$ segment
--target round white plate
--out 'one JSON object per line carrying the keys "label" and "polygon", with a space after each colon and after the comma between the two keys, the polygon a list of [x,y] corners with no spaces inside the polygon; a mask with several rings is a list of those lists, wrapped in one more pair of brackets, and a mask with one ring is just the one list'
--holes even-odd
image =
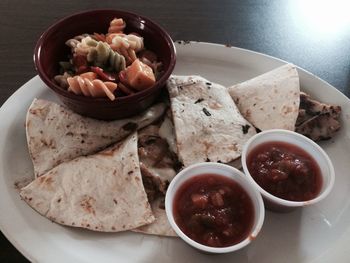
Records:
{"label": "round white plate", "polygon": [[[321,101],[342,105],[342,129],[334,138],[321,144],[334,163],[336,174],[335,187],[327,199],[317,205],[302,209],[286,214],[267,212],[261,233],[251,245],[235,253],[216,256],[205,255],[191,248],[179,239],[158,237],[129,232],[121,233],[100,233],[67,227],[56,224],[41,216],[20,199],[18,192],[14,187],[14,183],[33,176],[32,164],[27,150],[24,123],[27,109],[34,97],[58,101],[39,78],[35,77],[24,85],[7,100],[0,110],[0,229],[13,244],[29,259],[36,262],[182,262],[236,262],[258,262],[262,263],[283,262],[348,262],[349,258],[348,250],[350,242],[350,156],[350,100],[330,85],[302,69],[298,69],[300,77],[302,89]],[[246,80],[284,64],[281,60],[246,50],[207,43],[182,42],[176,44],[177,52],[177,64],[174,73],[191,75],[198,74],[210,80],[227,86]]]}

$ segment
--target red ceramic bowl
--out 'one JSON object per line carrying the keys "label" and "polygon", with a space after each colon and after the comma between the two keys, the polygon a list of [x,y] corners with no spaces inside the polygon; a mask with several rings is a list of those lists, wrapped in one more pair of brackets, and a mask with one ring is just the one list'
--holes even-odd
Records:
{"label": "red ceramic bowl", "polygon": [[[166,81],[172,72],[176,62],[176,57],[174,44],[168,33],[158,25],[147,18],[133,13],[117,10],[92,10],[71,15],[60,20],[48,28],[39,39],[35,48],[34,58],[34,62],[39,75],[46,85],[54,91],[64,104],[72,110],[82,115],[94,118],[106,120],[111,120],[125,118],[136,114],[144,110],[152,104],[157,98],[164,86]],[[79,95],[69,92],[58,85],[53,79],[59,72],[59,61],[66,61],[71,49],[64,44],[67,40],[83,33],[102,33],[107,32],[110,22],[114,17],[123,18],[126,23],[125,33],[135,32],[141,35],[144,39],[145,47],[157,54],[158,58],[163,64],[164,71],[156,83],[153,87],[131,95],[120,97],[113,101],[106,98],[92,98]]]}

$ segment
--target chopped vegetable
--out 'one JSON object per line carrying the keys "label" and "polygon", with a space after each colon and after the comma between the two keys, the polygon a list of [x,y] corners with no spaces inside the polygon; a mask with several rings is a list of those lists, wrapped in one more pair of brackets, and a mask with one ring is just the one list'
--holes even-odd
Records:
{"label": "chopped vegetable", "polygon": [[136,59],[126,70],[126,75],[128,83],[131,87],[137,90],[144,90],[144,89],[152,87],[155,83],[155,77],[151,68],[147,65],[143,63],[138,59]]}
{"label": "chopped vegetable", "polygon": [[103,71],[103,69],[99,67],[91,67],[91,70],[97,74],[98,74],[98,76],[102,79],[100,80],[107,81],[114,81],[116,80],[115,76],[114,76],[111,74]]}
{"label": "chopped vegetable", "polygon": [[197,194],[192,194],[191,197],[193,204],[197,207],[201,208],[205,208],[207,206],[208,202],[208,196],[204,194],[200,194],[196,193]]}

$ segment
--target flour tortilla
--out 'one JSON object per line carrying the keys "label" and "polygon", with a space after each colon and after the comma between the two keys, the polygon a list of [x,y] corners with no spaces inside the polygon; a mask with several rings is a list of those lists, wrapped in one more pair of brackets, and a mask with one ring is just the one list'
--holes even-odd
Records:
{"label": "flour tortilla", "polygon": [[155,219],[152,213],[142,182],[137,151],[137,134],[135,133],[124,140],[105,150],[94,155],[79,157],[73,160],[60,164],[22,189],[20,195],[30,206],[44,216],[57,223],[70,226],[84,228],[96,231],[111,232],[117,232],[135,228],[147,224],[152,223]]}
{"label": "flour tortilla", "polygon": [[155,221],[153,223],[146,225],[140,227],[132,230],[134,232],[139,232],[147,234],[164,236],[177,237],[176,233],[172,228],[167,218],[166,214],[165,209],[163,206],[164,201],[164,197],[158,197],[158,198],[151,202],[152,211],[155,217]]}
{"label": "flour tortilla", "polygon": [[[167,119],[167,117],[160,123],[150,125],[138,131],[138,149],[141,171],[142,176],[144,180],[144,185],[148,183],[152,185],[153,190],[158,191],[164,194],[170,182],[175,176],[179,168],[179,163],[176,154],[172,152],[167,140],[159,134]],[[148,189],[146,188],[146,193]]]}
{"label": "flour tortilla", "polygon": [[173,137],[173,127],[167,113],[162,122],[150,125],[138,131],[138,135],[139,139],[138,144],[138,150],[140,163],[140,167],[144,186],[156,220],[150,224],[142,226],[133,230],[135,232],[141,232],[147,234],[166,236],[177,236],[175,232],[170,225],[165,212],[164,201],[167,188],[170,182],[176,176],[178,162],[175,154],[169,144],[169,140],[172,144],[175,140],[175,134]]}
{"label": "flour tortilla", "polygon": [[36,177],[40,176],[54,167],[63,162],[71,160],[76,157],[95,153],[111,144],[116,142],[124,138],[136,130],[146,126],[158,119],[165,112],[165,105],[161,103],[153,106],[140,115],[131,118],[109,122],[97,120],[81,116],[64,107],[52,102],[38,99],[34,99],[27,113],[26,124],[27,143],[34,167],[34,172]]}
{"label": "flour tortilla", "polygon": [[175,133],[175,129],[171,118],[171,114],[170,109],[168,109],[165,116],[164,120],[161,125],[159,129],[159,136],[167,141],[169,148],[169,150],[176,154],[177,153],[176,140]]}
{"label": "flour tortilla", "polygon": [[242,147],[245,142],[256,133],[252,125],[246,120],[242,116],[228,92],[227,88],[198,76],[171,76],[167,83],[169,93],[171,102],[171,107],[175,131],[178,157],[185,167],[195,163],[209,161],[227,163],[237,158],[241,155]]}
{"label": "flour tortilla", "polygon": [[300,90],[299,77],[295,65],[287,64],[276,69],[247,81],[228,88],[230,94],[234,100],[243,116],[258,129],[263,130],[273,129],[277,128],[290,130],[294,131],[299,109],[300,97]]}

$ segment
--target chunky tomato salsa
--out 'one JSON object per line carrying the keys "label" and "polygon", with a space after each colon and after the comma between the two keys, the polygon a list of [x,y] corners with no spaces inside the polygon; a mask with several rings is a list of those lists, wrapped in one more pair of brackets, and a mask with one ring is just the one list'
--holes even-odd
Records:
{"label": "chunky tomato salsa", "polygon": [[320,169],[313,157],[302,149],[294,145],[283,142],[268,142],[258,146],[249,153],[247,159],[247,164],[249,172],[256,182],[265,190],[273,195],[286,200],[295,201],[306,201],[315,198],[320,192],[322,185],[322,178]]}
{"label": "chunky tomato salsa", "polygon": [[254,209],[252,201],[244,189],[239,184],[228,178],[220,175],[212,174],[202,174],[191,178],[180,187],[175,196],[173,210],[175,220],[180,229],[189,237],[193,240],[204,245],[215,247],[227,247],[238,243],[246,238],[249,234],[253,226],[254,216]]}

